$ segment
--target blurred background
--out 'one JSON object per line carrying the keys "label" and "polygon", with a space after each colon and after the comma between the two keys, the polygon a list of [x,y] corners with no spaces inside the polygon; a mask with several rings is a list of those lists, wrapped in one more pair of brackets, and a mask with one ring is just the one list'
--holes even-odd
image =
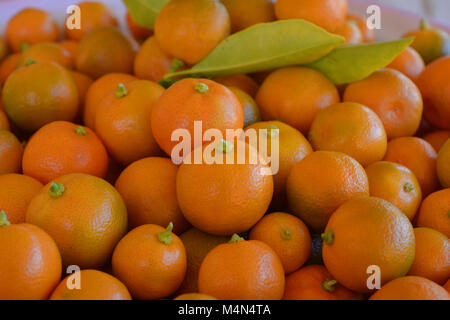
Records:
{"label": "blurred background", "polygon": [[420,14],[438,19],[444,21],[450,22],[450,0],[379,0],[371,2],[379,2],[387,5],[405,9]]}

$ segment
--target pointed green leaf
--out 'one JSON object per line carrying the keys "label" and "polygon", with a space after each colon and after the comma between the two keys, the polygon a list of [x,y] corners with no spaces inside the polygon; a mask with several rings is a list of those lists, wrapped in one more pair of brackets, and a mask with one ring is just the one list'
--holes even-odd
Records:
{"label": "pointed green leaf", "polygon": [[258,24],[230,36],[223,41],[203,60],[190,69],[167,74],[165,78],[171,78],[175,76],[197,76],[208,77],[257,72],[293,65],[305,64],[313,62],[327,54],[338,45],[344,43],[344,38],[330,33],[319,27],[306,21],[298,19],[294,20],[287,20]]}
{"label": "pointed green leaf", "polygon": [[361,80],[367,77],[377,70],[386,66],[390,63],[407,47],[413,42],[414,38],[406,38],[400,40],[367,44],[351,45],[345,45],[337,48],[327,55],[317,61],[307,65],[307,66],[315,69],[321,72],[331,80],[334,84],[345,84]]}
{"label": "pointed green leaf", "polygon": [[123,0],[134,22],[139,25],[146,28],[153,29],[158,14],[161,10],[170,0]]}

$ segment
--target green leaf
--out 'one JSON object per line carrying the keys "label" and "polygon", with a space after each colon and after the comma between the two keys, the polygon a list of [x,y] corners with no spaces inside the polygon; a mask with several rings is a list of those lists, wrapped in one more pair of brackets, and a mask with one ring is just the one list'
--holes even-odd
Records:
{"label": "green leaf", "polygon": [[153,29],[158,14],[161,10],[170,0],[123,0],[134,22],[139,25],[146,28]]}
{"label": "green leaf", "polygon": [[175,76],[196,76],[209,77],[258,72],[293,65],[307,64],[317,60],[327,54],[338,45],[344,42],[344,38],[330,33],[319,27],[309,22],[299,19],[294,20],[287,20],[258,24],[230,36],[224,40],[203,60],[190,69],[167,74],[165,78],[171,78]]}
{"label": "green leaf", "polygon": [[313,68],[321,72],[331,80],[334,84],[345,84],[361,80],[367,77],[377,70],[386,66],[390,63],[407,47],[413,42],[414,38],[406,38],[400,40],[367,44],[353,45],[345,45],[337,48],[327,55],[317,61],[307,65],[308,67]]}

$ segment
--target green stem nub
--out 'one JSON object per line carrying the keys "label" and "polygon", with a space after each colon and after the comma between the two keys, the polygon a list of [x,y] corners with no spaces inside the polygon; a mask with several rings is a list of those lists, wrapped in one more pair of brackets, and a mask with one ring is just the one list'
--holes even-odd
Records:
{"label": "green stem nub", "polygon": [[448,211],[447,214],[448,217],[450,217],[450,211]]}
{"label": "green stem nub", "polygon": [[241,237],[237,234],[233,234],[229,242],[230,243],[236,243],[241,241],[245,241],[245,239]]}
{"label": "green stem nub", "polygon": [[231,152],[234,150],[234,146],[233,143],[227,141],[223,139],[217,144],[216,149],[216,151],[223,154]]}
{"label": "green stem nub", "polygon": [[20,51],[23,52],[27,50],[30,46],[30,44],[26,42],[23,42],[20,46]]}
{"label": "green stem nub", "polygon": [[10,223],[7,218],[6,215],[6,214],[2,209],[0,212],[0,227],[9,226],[10,224]]}
{"label": "green stem nub", "polygon": [[124,84],[120,83],[119,84],[116,91],[115,90],[115,95],[117,98],[121,98],[125,97],[128,93],[128,92]]}
{"label": "green stem nub", "polygon": [[420,30],[429,30],[433,28],[431,26],[426,19],[421,19],[420,26]]}
{"label": "green stem nub", "polygon": [[75,133],[80,136],[86,136],[87,134],[86,129],[81,126],[79,126],[75,128]]}
{"label": "green stem nub", "polygon": [[290,230],[286,228],[284,228],[281,233],[281,235],[282,239],[287,240],[291,240],[292,236],[292,234]]}
{"label": "green stem nub", "polygon": [[49,189],[49,193],[50,197],[54,198],[58,198],[62,196],[65,190],[65,188],[63,184],[52,182]]}
{"label": "green stem nub", "polygon": [[36,63],[36,60],[32,59],[33,58],[28,58],[25,63],[25,66],[28,66]]}
{"label": "green stem nub", "polygon": [[159,241],[167,245],[171,243],[172,241],[172,236],[173,224],[174,223],[170,222],[166,229],[158,234],[158,237]]}
{"label": "green stem nub", "polygon": [[325,279],[322,283],[321,285],[323,289],[327,292],[331,293],[335,291],[337,282],[336,280]]}
{"label": "green stem nub", "polygon": [[328,230],[321,234],[322,241],[323,240],[326,245],[332,245],[334,241],[334,232],[332,230]]}
{"label": "green stem nub", "polygon": [[185,63],[181,60],[176,58],[172,60],[172,64],[170,69],[168,73],[172,73],[177,71],[179,69],[185,66]]}
{"label": "green stem nub", "polygon": [[403,186],[403,190],[408,193],[414,190],[414,186],[412,184],[408,183],[407,183]]}
{"label": "green stem nub", "polygon": [[209,90],[209,86],[204,83],[200,82],[195,85],[195,90],[199,93],[204,94],[208,92]]}

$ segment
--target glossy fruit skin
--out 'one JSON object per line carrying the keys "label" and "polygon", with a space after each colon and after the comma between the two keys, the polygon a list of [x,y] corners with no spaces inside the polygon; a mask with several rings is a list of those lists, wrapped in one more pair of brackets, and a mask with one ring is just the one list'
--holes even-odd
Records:
{"label": "glossy fruit skin", "polygon": [[414,173],[406,167],[393,162],[383,161],[378,161],[365,168],[369,181],[369,188],[371,196],[383,199],[395,205],[412,221],[418,210],[422,199],[422,194],[420,185]]}
{"label": "glossy fruit skin", "polygon": [[441,129],[450,130],[450,57],[443,57],[428,65],[424,71],[419,77],[417,81],[418,86],[422,94],[424,103],[424,117],[435,126]]}
{"label": "glossy fruit skin", "polygon": [[425,68],[425,64],[421,56],[416,50],[411,47],[407,47],[404,51],[397,56],[387,67],[388,68],[396,70],[401,72],[409,78],[416,83],[418,78]]}
{"label": "glossy fruit skin", "polygon": [[342,204],[351,199],[369,195],[369,185],[366,173],[361,165],[354,159],[344,154],[338,152],[324,151],[317,151],[307,156],[293,167],[289,175],[287,182],[287,193],[288,201],[293,213],[301,219],[314,231],[320,231],[324,229],[332,213]]}
{"label": "glossy fruit skin", "polygon": [[135,162],[126,168],[120,175],[115,184],[116,188],[121,195],[127,207],[129,223],[130,228],[134,228],[144,224],[156,224],[164,227],[173,221],[175,234],[179,234],[185,231],[189,228],[189,224],[181,213],[176,196],[176,177],[178,168],[170,159],[157,157],[149,157]]}
{"label": "glossy fruit skin", "polygon": [[274,182],[274,195],[272,201],[272,205],[280,207],[284,205],[287,201],[286,196],[286,186],[289,174],[293,167],[305,157],[313,152],[313,149],[307,139],[296,129],[280,121],[264,121],[262,122],[258,122],[246,128],[246,134],[251,130],[256,130],[258,141],[254,147],[258,149],[259,143],[259,138],[260,130],[266,130],[279,129],[278,134],[273,138],[267,139],[267,151],[271,150],[272,146],[272,141],[278,141],[272,139],[278,139],[279,143],[278,151],[279,171],[273,176]]}
{"label": "glossy fruit skin", "polygon": [[191,228],[179,236],[185,247],[187,258],[187,265],[186,274],[182,284],[177,291],[179,293],[183,293],[198,292],[198,275],[201,264],[206,255],[214,248],[221,244],[227,243],[229,241],[229,237],[225,236],[217,236],[205,233],[195,228]]}
{"label": "glossy fruit skin", "polygon": [[[51,122],[61,120],[66,121],[70,121],[74,119],[78,111],[79,99],[77,88],[73,79],[66,69],[54,63],[36,63],[25,67],[19,68],[10,75],[4,85],[3,92],[3,102],[5,111],[13,123],[18,127],[29,132],[33,132],[45,125]],[[28,97],[39,97],[39,99],[31,99]]]}
{"label": "glossy fruit skin", "polygon": [[302,268],[286,277],[286,286],[283,300],[358,300],[362,298],[356,293],[351,291],[340,284],[339,283],[335,284],[334,291],[330,292],[326,291],[322,286],[323,282],[329,280],[334,280],[334,278],[328,270],[324,266],[318,265],[311,265]]}
{"label": "glossy fruit skin", "polygon": [[22,44],[33,44],[48,41],[55,41],[58,39],[59,35],[58,25],[56,23],[48,13],[39,9],[31,8],[26,8],[18,13],[9,20],[6,29],[6,37],[9,47],[15,52],[19,52]]}
{"label": "glossy fruit skin", "polygon": [[0,299],[5,300],[40,300],[47,299],[60,280],[62,270],[60,253],[53,239],[42,229],[30,224],[22,223],[0,227],[0,241],[2,244],[0,247],[0,279]]}
{"label": "glossy fruit skin", "polygon": [[3,85],[9,76],[18,66],[19,61],[21,57],[21,53],[16,53],[8,56],[0,63],[0,83]]}
{"label": "glossy fruit skin", "polygon": [[124,97],[117,97],[115,92],[112,92],[104,98],[98,107],[96,115],[95,130],[104,143],[111,155],[120,163],[124,165],[128,165],[135,161],[146,157],[159,155],[162,153],[157,144],[153,136],[150,122],[151,116],[157,100],[165,92],[163,87],[153,82],[145,80],[137,80],[125,86],[127,93]]}
{"label": "glossy fruit skin", "polygon": [[382,199],[373,197],[361,197],[347,202],[334,212],[329,221],[325,230],[334,233],[333,241],[329,244],[325,241],[322,252],[325,265],[338,282],[350,289],[362,293],[371,291],[367,286],[366,282],[368,278],[367,268],[372,265],[378,265],[382,271],[380,275],[382,285],[393,279],[406,275],[414,261],[415,245],[413,228],[410,221],[397,207]]}
{"label": "glossy fruit skin", "polygon": [[169,244],[165,244],[158,240],[158,234],[166,229],[157,225],[147,224],[136,228],[131,231],[119,242],[114,251],[112,259],[112,266],[114,275],[120,279],[127,287],[130,291],[133,297],[137,299],[158,299],[166,297],[175,292],[183,280],[186,270],[186,254],[183,243],[175,234],[172,234],[172,240]]}
{"label": "glossy fruit skin", "polygon": [[140,42],[145,40],[151,36],[152,36],[153,32],[153,30],[143,27],[135,23],[132,18],[128,11],[125,16],[126,21],[129,29],[134,39]]}
{"label": "glossy fruit skin", "polygon": [[[270,170],[267,166],[260,161],[254,164],[250,163],[250,157],[258,157],[256,149],[241,141],[237,141],[233,148],[235,164],[227,163],[224,154],[222,164],[214,163],[208,164],[204,161],[200,164],[188,163],[184,162],[179,168],[176,180],[176,187],[178,202],[185,218],[195,227],[205,232],[217,235],[230,235],[248,230],[261,218],[268,209],[273,193],[273,179],[271,175],[265,175],[263,171]],[[237,165],[237,149],[245,149],[246,158],[244,163]],[[216,142],[203,146],[203,153],[206,148],[214,148]]]}
{"label": "glossy fruit skin", "polygon": [[433,229],[427,228],[415,228],[414,230],[416,246],[415,259],[413,264],[407,275],[421,276],[442,285],[450,278],[450,241],[447,236]]}
{"label": "glossy fruit skin", "polygon": [[258,240],[265,243],[271,247],[279,257],[283,265],[285,273],[288,274],[300,268],[306,261],[309,257],[311,252],[311,239],[309,231],[305,224],[299,219],[291,214],[280,212],[276,212],[265,216],[251,229],[249,236],[249,240]]}
{"label": "glossy fruit skin", "polygon": [[101,141],[93,131],[88,128],[64,121],[57,121],[46,125],[37,131],[28,142],[25,149],[22,162],[23,169],[23,173],[40,181],[41,183],[46,184],[58,177],[72,173],[83,173],[88,174],[102,178],[105,177],[108,166],[108,155],[104,146]]}
{"label": "glossy fruit skin", "polygon": [[57,63],[62,66],[66,68],[73,69],[73,60],[69,52],[60,45],[56,43],[52,42],[43,42],[31,46],[23,52],[18,66],[25,66],[30,59],[34,60],[41,63],[44,62],[52,62]]}
{"label": "glossy fruit skin", "polygon": [[442,57],[450,54],[450,37],[445,31],[437,29],[432,29],[427,27],[423,27],[416,31],[409,32],[403,36],[406,37],[416,37],[411,45],[422,57],[426,64],[428,64]]}
{"label": "glossy fruit skin", "polygon": [[67,283],[70,282],[70,277],[76,276],[73,274],[63,279],[51,295],[49,299],[52,300],[131,300],[131,296],[125,285],[116,278],[104,272],[91,269],[81,270],[78,275],[81,282],[80,289],[71,290],[67,288]]}
{"label": "glossy fruit skin", "polygon": [[424,199],[422,203],[418,214],[417,221],[417,227],[427,227],[438,231],[442,233],[448,237],[450,237],[450,221],[449,217],[450,207],[450,187],[433,193]]}
{"label": "glossy fruit skin", "polygon": [[283,295],[285,284],[285,279],[283,267],[281,261],[275,253],[269,246],[258,240],[249,240],[247,241],[239,241],[235,243],[229,243],[220,245],[211,250],[204,259],[200,267],[198,287],[200,293],[208,294],[223,300],[280,300]]}
{"label": "glossy fruit skin", "polygon": [[96,79],[109,73],[119,72],[120,73],[132,73],[135,54],[130,41],[117,29],[113,27],[103,27],[94,30],[83,37],[80,41],[77,49],[76,62],[76,66],[77,70]]}
{"label": "glossy fruit skin", "polygon": [[274,4],[272,0],[249,0],[245,1],[237,0],[220,0],[226,8],[229,14],[231,23],[231,29],[233,33],[237,32],[259,23],[269,22],[275,20]]}
{"label": "glossy fruit skin", "polygon": [[437,156],[436,152],[431,145],[424,140],[416,137],[403,137],[401,138],[394,139],[389,142],[386,154],[384,160],[400,164],[410,169],[416,176],[420,184],[423,196],[426,196],[435,191],[439,188],[438,178],[436,172],[436,166]]}
{"label": "glossy fruit skin", "polygon": [[76,118],[78,124],[78,120],[81,120],[83,116],[85,107],[86,95],[89,89],[93,82],[92,78],[82,73],[74,71],[69,71],[77,87],[77,89],[79,96],[79,105],[78,114]]}
{"label": "glossy fruit skin", "polygon": [[252,97],[256,97],[255,96],[258,90],[258,86],[257,82],[247,75],[241,74],[237,74],[239,75],[234,75],[218,77],[214,78],[214,81],[224,85],[228,87],[234,87],[239,89],[243,91]]}
{"label": "glossy fruit skin", "polygon": [[442,287],[432,281],[422,277],[412,276],[406,276],[394,280],[388,283],[370,297],[370,300],[450,300],[450,294]]}
{"label": "glossy fruit skin", "polygon": [[450,188],[450,139],[448,139],[439,152],[436,165],[437,169],[438,177],[441,184],[444,188]]}
{"label": "glossy fruit skin", "polygon": [[162,79],[164,75],[168,73],[172,66],[172,62],[173,58],[164,52],[160,47],[158,43],[154,37],[149,37],[141,46],[136,56],[134,63],[134,73],[138,79],[144,79],[154,81],[158,81]]}
{"label": "glossy fruit skin", "polygon": [[40,192],[43,186],[40,182],[26,175],[18,174],[12,173],[14,174],[4,174],[0,175],[0,210],[4,210],[7,218],[11,224],[24,223],[26,214],[27,208],[32,199]]}
{"label": "glossy fruit skin", "polygon": [[216,0],[174,0],[165,5],[158,15],[156,21],[154,31],[155,36],[162,49],[170,55],[180,59],[191,65],[196,63],[204,58],[224,39],[230,34],[230,19],[227,11],[223,4]]}
{"label": "glossy fruit skin", "polygon": [[383,159],[387,149],[387,138],[385,130],[379,117],[370,109],[360,104],[347,102],[334,105],[320,111],[312,124],[308,139],[311,143],[314,150],[335,151],[344,153],[352,157],[360,163],[364,167],[372,163]]}
{"label": "glossy fruit skin", "polygon": [[125,205],[120,195],[110,184],[99,178],[84,174],[75,173],[60,177],[54,180],[55,183],[64,185],[64,191],[60,197],[54,198],[49,194],[51,183],[46,185],[38,196],[33,199],[28,208],[25,222],[39,226],[48,232],[56,242],[61,253],[64,266],[75,264],[83,268],[101,268],[110,258],[115,246],[127,231],[127,217]]}
{"label": "glossy fruit skin", "polygon": [[80,41],[83,36],[98,28],[110,26],[111,27],[115,27],[119,24],[116,19],[112,14],[108,7],[100,2],[88,1],[84,1],[77,4],[80,9],[80,22],[81,28],[79,29],[76,28],[71,30],[65,27],[65,32],[68,39]]}
{"label": "glossy fruit skin", "polygon": [[70,40],[66,39],[58,42],[59,45],[69,52],[70,56],[74,62],[76,54],[78,45],[79,42],[75,40]]}
{"label": "glossy fruit skin", "polygon": [[269,75],[260,87],[256,97],[256,101],[260,109],[263,120],[278,120],[286,123],[294,127],[306,135],[309,131],[311,124],[319,111],[334,104],[340,102],[339,94],[336,88],[326,77],[316,70],[300,67],[290,67],[276,70]]}
{"label": "glossy fruit skin", "polygon": [[370,76],[363,80],[352,83],[346,89],[344,93],[343,101],[348,102],[356,102],[364,105],[372,109],[380,118],[384,126],[389,139],[405,136],[413,136],[419,127],[422,116],[423,108],[423,101],[419,90],[415,84],[407,77],[400,72],[396,70],[386,68],[375,72]]}
{"label": "glossy fruit skin", "polygon": [[23,153],[23,149],[22,145],[15,135],[8,131],[0,128],[0,175],[10,173],[16,173],[20,172],[21,168],[21,162]]}
{"label": "glossy fruit skin", "polygon": [[343,36],[345,39],[345,43],[348,44],[358,44],[363,42],[364,41],[364,37],[362,32],[357,23],[357,22],[350,20],[348,20],[335,32],[339,35]]}
{"label": "glossy fruit skin", "polygon": [[440,150],[447,140],[450,139],[450,131],[444,130],[439,130],[429,133],[422,138],[429,143],[430,143],[438,154]]}
{"label": "glossy fruit skin", "polygon": [[86,126],[93,130],[95,127],[95,123],[96,113],[99,105],[105,96],[111,92],[116,91],[119,84],[121,83],[125,85],[138,79],[133,76],[128,74],[122,73],[109,73],[93,82],[87,91],[85,101],[85,105],[83,117],[83,120]]}
{"label": "glossy fruit skin", "polygon": [[239,101],[242,107],[244,116],[244,128],[254,123],[261,121],[261,117],[259,109],[256,103],[252,97],[242,90],[235,87],[228,87],[230,90],[236,97]]}
{"label": "glossy fruit skin", "polygon": [[[172,133],[178,129],[187,129],[191,136],[191,140],[194,140],[194,121],[202,121],[202,126],[203,132],[212,128],[220,130],[225,138],[226,133],[226,129],[243,129],[244,117],[242,107],[239,101],[236,97],[229,89],[222,85],[213,81],[205,79],[195,79],[187,78],[177,82],[164,92],[154,107],[151,119],[152,130],[155,139],[160,147],[170,156],[172,155],[172,149],[180,142],[171,140]],[[210,89],[205,93],[200,93],[195,89],[198,84],[205,84]],[[193,143],[191,150],[199,146]]]}
{"label": "glossy fruit skin", "polygon": [[278,0],[275,4],[275,12],[278,19],[303,19],[311,22],[325,29],[330,32],[335,32],[339,27],[345,23],[347,12],[347,0]]}
{"label": "glossy fruit skin", "polygon": [[217,300],[217,299],[211,296],[206,294],[194,293],[185,293],[187,294],[182,294],[176,297],[174,300],[213,300]]}

